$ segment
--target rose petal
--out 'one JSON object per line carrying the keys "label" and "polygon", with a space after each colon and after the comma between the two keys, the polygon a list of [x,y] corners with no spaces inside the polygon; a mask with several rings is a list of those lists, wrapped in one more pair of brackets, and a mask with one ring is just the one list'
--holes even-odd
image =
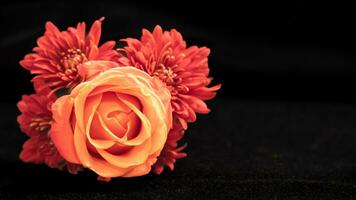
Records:
{"label": "rose petal", "polygon": [[52,109],[54,122],[51,128],[51,138],[61,156],[68,161],[76,164],[80,164],[74,145],[73,131],[70,122],[69,124],[72,111],[73,104],[73,100],[70,96],[66,95],[61,97],[52,105]]}

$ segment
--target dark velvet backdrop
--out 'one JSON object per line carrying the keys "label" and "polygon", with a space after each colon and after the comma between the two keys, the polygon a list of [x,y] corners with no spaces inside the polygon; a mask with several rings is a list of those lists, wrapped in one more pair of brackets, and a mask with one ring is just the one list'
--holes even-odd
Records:
{"label": "dark velvet backdrop", "polygon": [[[1,3],[1,26],[0,51],[1,55],[0,160],[1,164],[0,199],[170,199],[209,198],[220,199],[356,199],[356,100],[354,93],[354,82],[356,77],[355,58],[355,13],[350,3],[319,1],[289,1],[237,2],[236,4],[220,1],[211,2],[175,1],[136,3],[128,1],[73,2],[69,1],[41,2],[10,1]],[[209,46],[212,51],[210,58],[211,75],[215,77],[215,83],[222,83],[223,87],[215,100],[208,103],[213,112],[205,116],[200,115],[197,122],[191,126],[186,136],[188,158],[177,161],[175,172],[166,171],[160,176],[151,175],[132,179],[116,179],[108,184],[96,182],[96,176],[86,172],[73,176],[39,165],[22,164],[17,157],[26,138],[19,130],[16,120],[18,113],[15,103],[24,95],[32,92],[29,73],[19,66],[18,61],[35,46],[35,39],[42,34],[45,21],[50,20],[63,29],[80,21],[89,23],[105,15],[102,40],[130,37],[139,37],[142,28],[152,29],[158,23],[165,29],[175,28],[181,32],[189,45]]]}

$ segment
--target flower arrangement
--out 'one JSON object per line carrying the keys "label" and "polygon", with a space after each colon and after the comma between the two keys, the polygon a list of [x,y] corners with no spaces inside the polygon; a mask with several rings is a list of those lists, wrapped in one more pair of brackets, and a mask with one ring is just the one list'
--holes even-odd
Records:
{"label": "flower arrangement", "polygon": [[19,158],[23,161],[37,164],[44,163],[52,168],[65,169],[73,175],[86,168],[96,172],[99,180],[108,181],[114,177],[132,177],[145,175],[151,172],[161,174],[166,167],[173,171],[176,160],[187,156],[183,151],[187,145],[178,145],[190,123],[196,122],[196,113],[206,114],[210,111],[204,101],[214,98],[221,85],[209,86],[212,80],[209,76],[208,58],[210,51],[207,47],[187,46],[181,34],[174,29],[164,32],[159,25],[151,32],[143,28],[141,39],[129,38],[120,40],[127,44],[123,48],[115,49],[116,41],[107,41],[100,45],[101,25],[104,18],[95,21],[87,33],[85,23],[78,23],[76,27],[70,27],[63,32],[50,22],[46,23],[44,35],[38,38],[36,47],[20,61],[20,65],[33,74],[34,94],[24,95],[18,105],[21,114],[18,119],[21,129],[29,138],[24,144]]}

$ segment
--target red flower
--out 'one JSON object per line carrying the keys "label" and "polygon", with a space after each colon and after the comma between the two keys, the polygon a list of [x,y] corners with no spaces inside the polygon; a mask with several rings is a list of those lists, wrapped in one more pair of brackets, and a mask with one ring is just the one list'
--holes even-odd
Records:
{"label": "red flower", "polygon": [[181,152],[186,146],[187,145],[180,146],[182,147],[176,147],[178,146],[177,142],[182,138],[184,134],[184,130],[180,123],[179,123],[177,119],[173,120],[173,126],[168,135],[167,140],[163,149],[155,164],[154,164],[152,168],[153,172],[157,174],[161,174],[163,171],[165,166],[168,166],[173,172],[174,168],[174,164],[176,161],[176,159],[186,157],[186,153]]}
{"label": "red flower", "polygon": [[130,38],[123,40],[127,42],[127,46],[123,49],[127,55],[130,64],[146,72],[151,75],[159,77],[164,82],[170,90],[172,95],[172,106],[174,114],[179,120],[184,128],[188,128],[186,122],[194,122],[196,119],[196,113],[207,113],[210,111],[204,101],[211,99],[216,95],[216,91],[221,88],[221,84],[210,87],[206,87],[211,83],[212,78],[208,77],[209,73],[208,61],[209,49],[205,47],[200,48],[196,46],[187,47],[180,33],[174,29],[163,32],[160,26],[156,26],[152,33],[143,28],[141,40]]}
{"label": "red flower", "polygon": [[39,79],[43,80],[54,92],[62,88],[67,88],[71,89],[81,82],[81,79],[77,72],[77,66],[84,62],[91,60],[118,60],[119,54],[113,49],[115,45],[115,41],[109,41],[100,46],[98,46],[101,34],[101,24],[104,18],[99,19],[94,22],[88,34],[86,36],[86,26],[84,22],[78,24],[76,28],[70,27],[65,31],[59,31],[57,27],[50,22],[46,23],[44,36],[40,37],[37,41],[38,46],[33,49],[34,53],[27,54],[20,63],[25,69],[29,70],[33,74],[37,74],[33,80],[35,81]]}
{"label": "red flower", "polygon": [[48,136],[46,132],[45,134],[41,134],[33,136],[25,142],[23,146],[23,150],[20,154],[20,159],[25,162],[31,162],[36,164],[45,163],[50,167],[54,168],[58,168],[62,163],[60,163],[64,160],[62,158],[57,151],[55,147]]}
{"label": "red flower", "polygon": [[22,114],[18,118],[18,122],[22,131],[22,132],[26,133],[29,137],[40,135],[49,131],[51,127],[52,116],[51,109],[51,105],[57,98],[53,95],[48,96],[50,89],[42,86],[45,85],[39,81],[35,83],[34,88],[35,86],[36,93],[31,95],[23,95],[21,100],[18,104],[19,109]]}
{"label": "red flower", "polygon": [[52,104],[56,99],[54,95],[48,96],[50,89],[46,87],[43,87],[44,83],[40,81],[35,84],[36,93],[31,95],[24,95],[18,105],[18,107],[22,114],[18,118],[18,122],[20,125],[22,131],[27,134],[30,138],[24,143],[22,152],[20,154],[20,159],[25,162],[31,162],[37,164],[44,163],[48,165],[49,167],[54,168],[62,169],[66,167],[70,173],[77,173],[82,168],[81,166],[66,162],[61,156],[52,142],[50,138],[50,132],[52,121],[52,114],[50,108]]}

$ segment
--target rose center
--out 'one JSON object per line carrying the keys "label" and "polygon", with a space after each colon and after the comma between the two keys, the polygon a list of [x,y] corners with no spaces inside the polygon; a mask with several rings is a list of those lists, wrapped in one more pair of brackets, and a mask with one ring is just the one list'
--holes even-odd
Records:
{"label": "rose center", "polygon": [[108,114],[108,118],[110,118],[115,121],[118,126],[121,126],[119,127],[123,130],[122,134],[123,133],[127,131],[129,119],[128,116],[129,113],[122,112],[120,111],[114,111]]}
{"label": "rose center", "polygon": [[[114,134],[118,137],[124,140],[129,140],[133,138],[138,134],[138,130],[140,127],[140,120],[134,111],[125,103],[120,98],[125,98],[139,109],[140,109],[136,99],[129,99],[133,97],[121,94],[117,94],[113,92],[107,92],[102,95],[100,104],[98,106],[96,111],[97,113],[96,117],[94,117],[91,128],[91,133],[94,138],[103,138],[106,134],[104,129],[108,129]],[[98,127],[104,127],[99,129]],[[120,95],[120,97],[117,96]]]}
{"label": "rose center", "polygon": [[51,125],[51,120],[52,122],[51,118],[47,117],[42,117],[44,118],[32,118],[29,125],[32,129],[38,131],[42,132],[46,132],[50,129]]}

